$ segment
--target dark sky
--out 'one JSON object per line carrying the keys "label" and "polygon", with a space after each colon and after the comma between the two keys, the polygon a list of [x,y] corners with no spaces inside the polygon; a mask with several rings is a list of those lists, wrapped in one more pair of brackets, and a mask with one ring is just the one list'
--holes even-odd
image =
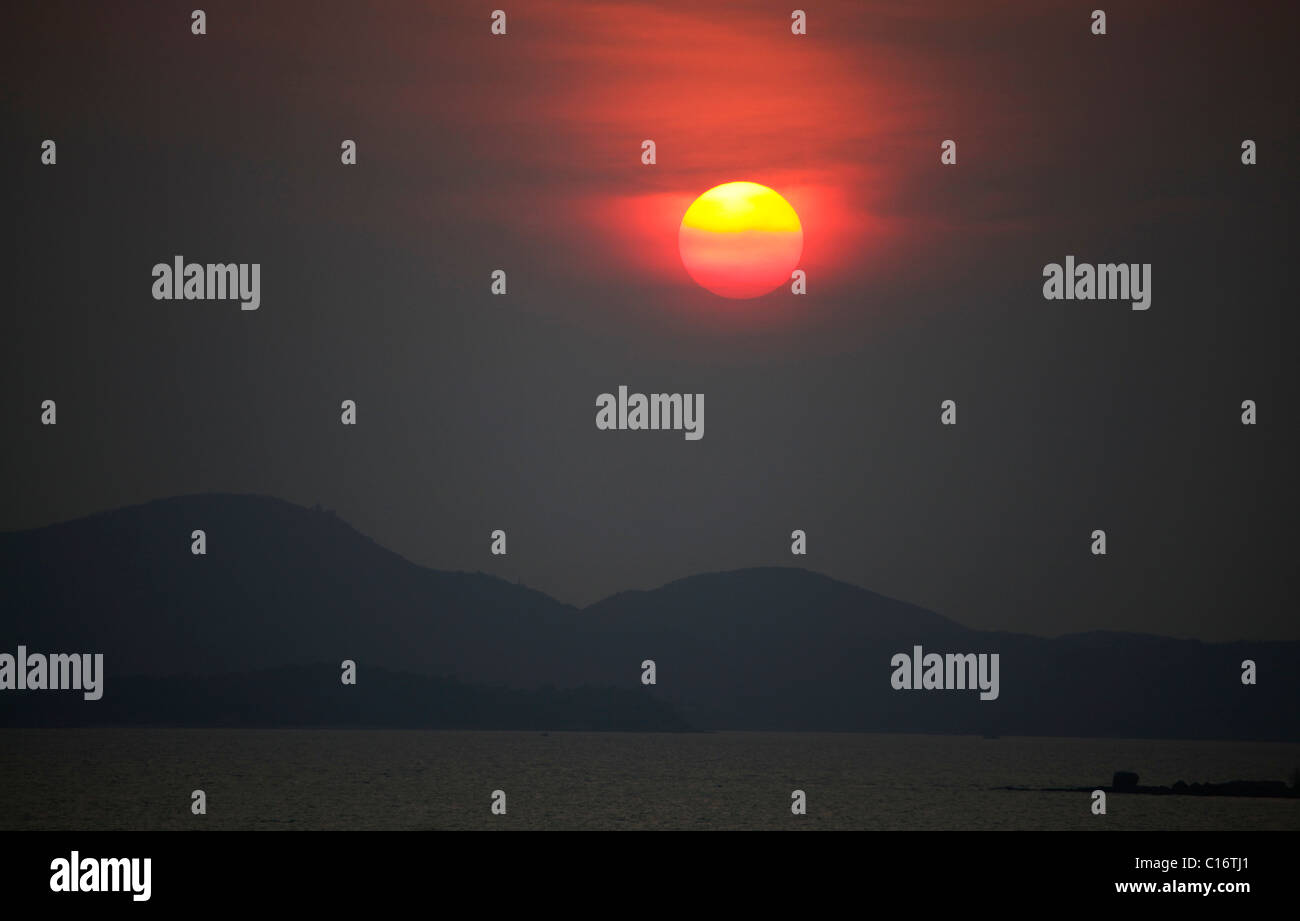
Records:
{"label": "dark sky", "polygon": [[[971,626],[1049,634],[1107,628],[1207,638],[1300,638],[1293,549],[1297,502],[1294,252],[1298,96],[1295,3],[815,3],[805,38],[789,35],[790,3],[205,3],[209,35],[190,35],[190,3],[40,3],[7,3],[0,40],[1,184],[12,240],[6,247],[0,529],[28,528],[168,495],[244,491],[326,506],[386,546],[430,567],[489,571],[578,603],[704,571],[793,562],[932,609]],[[706,188],[738,178],[768,184],[789,198],[804,222],[809,294],[726,302],[692,284],[675,249],[681,211]],[[180,254],[197,262],[260,262],[263,305],[152,300],[150,267]],[[1041,268],[1070,254],[1083,262],[1151,262],[1153,297],[1146,313],[1114,301],[1044,301]],[[705,436],[596,430],[595,398],[618,388],[705,394]],[[791,529],[809,532],[809,556],[789,555]],[[488,34],[492,7],[507,9],[508,35]],[[358,401],[359,426],[339,424],[340,400]],[[58,400],[58,426],[39,425],[41,400]],[[490,296],[489,272],[509,272],[509,295]],[[1258,401],[1260,425],[1240,425],[1241,400]],[[1109,556],[1089,554],[1092,529],[1108,531]],[[494,528],[509,532],[508,557],[488,553]],[[957,427],[939,425],[941,400],[959,403]],[[1092,7],[1107,9],[1108,35],[1089,33]],[[358,166],[339,164],[342,139],[358,141]],[[57,140],[58,166],[39,164],[42,139]],[[940,166],[939,144],[957,140],[958,166]],[[1259,165],[1240,165],[1242,139],[1258,142]],[[658,164],[640,164],[642,139],[657,140]]]}

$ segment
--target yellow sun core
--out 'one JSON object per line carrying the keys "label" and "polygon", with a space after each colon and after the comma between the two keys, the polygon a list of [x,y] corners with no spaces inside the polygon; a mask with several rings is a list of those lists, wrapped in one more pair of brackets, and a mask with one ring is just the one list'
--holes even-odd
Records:
{"label": "yellow sun core", "polygon": [[787,280],[798,265],[803,249],[803,230],[797,213],[781,195],[766,186],[750,182],[729,182],[710,189],[696,199],[683,216],[679,232],[679,249],[684,267],[693,280],[713,293],[730,298],[752,298],[770,292]]}

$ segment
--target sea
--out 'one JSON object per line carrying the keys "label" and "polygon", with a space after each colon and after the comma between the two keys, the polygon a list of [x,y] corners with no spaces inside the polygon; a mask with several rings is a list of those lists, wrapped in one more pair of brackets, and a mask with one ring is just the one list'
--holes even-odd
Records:
{"label": "sea", "polygon": [[[7,830],[293,829],[624,829],[1203,830],[1300,830],[1300,799],[1278,799],[1110,794],[1105,815],[1094,815],[1089,793],[1003,789],[1109,786],[1115,770],[1135,771],[1143,785],[1241,780],[1288,780],[1300,764],[1300,744],[790,732],[640,733],[371,730],[97,729],[0,729],[0,828]],[[792,814],[793,792],[803,790],[807,814]],[[207,814],[193,814],[196,790],[203,790]]]}

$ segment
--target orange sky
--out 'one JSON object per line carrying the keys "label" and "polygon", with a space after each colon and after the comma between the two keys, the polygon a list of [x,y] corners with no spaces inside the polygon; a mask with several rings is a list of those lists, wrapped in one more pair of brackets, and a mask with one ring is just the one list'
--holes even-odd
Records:
{"label": "orange sky", "polygon": [[[947,194],[958,184],[939,170],[939,144],[954,136],[974,155],[995,136],[1015,136],[1008,124],[1015,117],[1000,74],[990,81],[987,66],[1009,38],[983,49],[971,36],[982,16],[964,4],[928,3],[884,6],[832,1],[809,11],[809,35],[792,35],[789,7],[742,1],[720,13],[689,3],[590,3],[554,0],[509,13],[509,35],[465,42],[443,66],[465,90],[414,100],[404,88],[401,104],[435,108],[437,119],[460,129],[481,179],[447,189],[460,211],[530,238],[520,254],[549,253],[545,272],[579,290],[596,283],[655,298],[657,314],[759,326],[820,320],[830,327],[849,293],[857,299],[856,313],[880,310],[883,292],[921,271],[940,253],[960,271],[968,236],[1023,232],[1030,222],[994,199],[997,190],[968,186],[958,201]],[[743,180],[769,185],[788,200],[801,217],[809,295],[794,312],[779,293],[745,305],[721,304],[693,285],[678,256],[677,228],[695,196],[720,183]],[[657,164],[641,164],[641,142],[657,143]],[[995,167],[1001,179],[1017,180],[1004,158]],[[1044,15],[1020,3],[1026,22]],[[467,12],[455,12],[457,30]]]}
{"label": "orange sky", "polygon": [[[507,265],[523,286],[584,327],[609,310],[641,326],[668,321],[696,329],[801,325],[819,327],[838,342],[935,309],[971,276],[1007,277],[987,267],[1014,243],[1030,246],[1053,231],[1064,242],[1113,236],[1118,214],[1129,227],[1160,213],[1192,217],[1213,212],[1212,190],[1198,189],[1158,163],[1202,177],[1215,174],[1221,134],[1268,130],[1284,107],[1247,92],[1252,79],[1240,66],[1247,29],[1213,33],[1179,25],[1215,16],[1215,4],[1126,3],[1102,49],[1087,32],[1087,16],[1069,3],[828,0],[808,9],[808,35],[791,35],[789,4],[740,0],[717,10],[684,0],[596,3],[579,0],[528,0],[509,6],[507,36],[490,35],[490,8],[434,2],[304,18],[296,8],[237,1],[223,8],[208,42],[175,50],[167,17],[89,9],[69,25],[68,44],[25,74],[14,92],[72,125],[89,125],[106,137],[131,136],[124,103],[107,84],[62,85],[60,75],[78,61],[104,54],[103,32],[116,32],[115,58],[149,90],[134,102],[150,130],[168,113],[167,144],[198,148],[220,162],[309,162],[342,135],[359,138],[364,175],[341,189],[283,170],[274,200],[288,225],[305,213],[322,222],[352,225],[426,260],[449,285]],[[774,296],[736,311],[692,285],[677,253],[677,226],[690,201],[710,187],[736,179],[762,183],[780,192],[801,215],[808,293],[795,308]],[[219,81],[185,88],[157,76],[188,65],[182,54],[226,64]],[[939,143],[958,139],[960,165],[940,168]],[[641,141],[656,141],[658,163],[641,165]],[[1205,101],[1227,95],[1235,103],[1206,110]],[[1115,180],[1082,183],[1090,171]],[[212,116],[230,106],[239,118]]]}

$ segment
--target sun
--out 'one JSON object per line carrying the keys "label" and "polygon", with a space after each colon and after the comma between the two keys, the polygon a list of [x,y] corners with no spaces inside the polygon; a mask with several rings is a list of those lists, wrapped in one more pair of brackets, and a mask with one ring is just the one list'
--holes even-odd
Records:
{"label": "sun", "polygon": [[771,188],[752,182],[737,181],[715,186],[698,197],[685,212],[679,230],[679,249],[683,265],[693,280],[708,290],[723,297],[739,299],[754,298],[770,292],[789,280],[802,255],[804,235],[798,215],[788,202]]}

